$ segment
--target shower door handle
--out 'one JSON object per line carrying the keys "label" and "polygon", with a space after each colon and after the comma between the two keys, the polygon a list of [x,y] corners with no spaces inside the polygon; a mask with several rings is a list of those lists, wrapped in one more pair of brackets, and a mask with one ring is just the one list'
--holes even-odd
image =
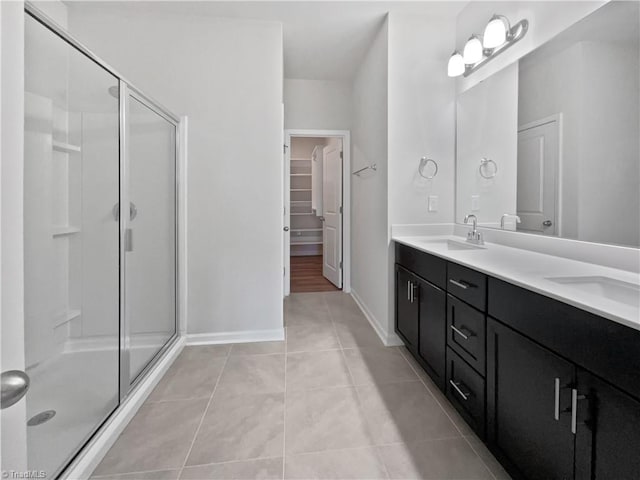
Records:
{"label": "shower door handle", "polygon": [[[136,205],[132,202],[130,202],[129,220],[132,221],[136,218],[137,214],[137,209]],[[119,202],[113,206],[112,210],[112,214],[114,218],[115,221],[119,221],[119,215],[120,211]]]}
{"label": "shower door handle", "polygon": [[131,228],[127,228],[125,232],[125,252],[132,252],[133,250],[133,232]]}
{"label": "shower door handle", "polygon": [[0,388],[1,392],[0,404],[0,408],[3,409],[10,407],[22,399],[29,389],[30,383],[29,377],[25,372],[18,370],[6,371],[1,373],[1,384]]}

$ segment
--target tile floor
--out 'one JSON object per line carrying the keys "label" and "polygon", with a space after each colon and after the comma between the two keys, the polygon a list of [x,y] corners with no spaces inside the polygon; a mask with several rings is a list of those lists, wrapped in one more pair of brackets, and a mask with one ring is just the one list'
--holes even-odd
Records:
{"label": "tile floor", "polygon": [[316,479],[505,479],[510,478],[403,348],[385,347],[349,295],[334,292],[292,294],[285,302],[286,341],[231,345],[187,347],[173,365],[94,472],[96,479]]}

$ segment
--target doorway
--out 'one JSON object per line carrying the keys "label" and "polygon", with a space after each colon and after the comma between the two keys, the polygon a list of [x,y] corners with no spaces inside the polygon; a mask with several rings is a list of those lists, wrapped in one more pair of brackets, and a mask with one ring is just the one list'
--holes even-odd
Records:
{"label": "doorway", "polygon": [[349,256],[348,245],[348,184],[345,180],[348,169],[348,132],[318,131],[287,131],[285,135],[286,143],[285,153],[284,236],[285,273],[284,284],[285,296],[290,293],[309,292],[348,291],[348,266],[346,260]]}

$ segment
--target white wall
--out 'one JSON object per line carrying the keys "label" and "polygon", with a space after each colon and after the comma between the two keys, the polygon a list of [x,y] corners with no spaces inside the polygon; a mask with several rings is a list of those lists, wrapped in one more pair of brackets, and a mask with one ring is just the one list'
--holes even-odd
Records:
{"label": "white wall", "polygon": [[[436,18],[426,15],[391,13],[359,70],[354,84],[353,137],[353,170],[372,163],[377,163],[379,171],[362,178],[353,177],[353,291],[377,325],[379,332],[389,344],[400,343],[394,332],[394,245],[391,241],[391,225],[452,222],[454,214],[455,124],[455,83],[447,77],[445,66],[454,40],[453,17]],[[423,155],[435,159],[440,167],[434,180],[427,180],[418,175],[418,165]],[[431,194],[438,197],[438,211],[428,212],[428,198]]]}
{"label": "white wall", "polygon": [[387,94],[388,82],[388,22],[385,21],[358,69],[353,85],[352,171],[376,163],[378,171],[359,177],[351,175],[352,207],[351,237],[352,245],[352,276],[351,281],[352,293],[366,309],[369,316],[382,332],[394,332],[389,317],[389,287],[387,191],[387,177],[388,173],[387,156],[388,145],[387,138],[388,112]]}
{"label": "white wall", "polygon": [[[466,41],[473,33],[482,34],[486,25],[493,14],[501,14],[507,16],[513,25],[523,19],[529,20],[529,30],[524,38],[467,78],[458,77],[457,82],[458,91],[463,91],[483,80],[543,44],[568,27],[603,5],[607,1],[513,1],[509,2],[499,1],[479,1],[469,3],[457,16],[455,47],[461,52]],[[446,63],[441,68],[446,68]]]}
{"label": "white wall", "polygon": [[351,130],[351,84],[345,81],[292,79],[284,79],[285,129],[310,129]]}
{"label": "white wall", "polygon": [[[455,82],[446,75],[446,65],[454,41],[453,18],[435,18],[425,15],[390,13],[389,18],[389,178],[389,224],[418,224],[452,222],[454,214],[455,138]],[[438,162],[438,175],[432,180],[424,179],[418,172],[419,161],[424,155]],[[438,196],[438,211],[428,212],[428,196]]]}
{"label": "white wall", "polygon": [[154,13],[153,8],[123,14],[117,5],[70,5],[69,10],[70,31],[102,58],[151,96],[159,100],[175,113],[189,116],[189,147],[187,199],[188,334],[212,335],[227,332],[282,329],[282,189],[282,120],[283,57],[281,24],[276,22],[222,19],[200,16]]}

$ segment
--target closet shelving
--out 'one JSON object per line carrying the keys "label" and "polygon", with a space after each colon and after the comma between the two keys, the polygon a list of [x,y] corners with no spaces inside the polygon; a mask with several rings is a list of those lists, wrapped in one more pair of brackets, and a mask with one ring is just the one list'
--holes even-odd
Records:
{"label": "closet shelving", "polygon": [[292,255],[317,255],[322,244],[322,224],[319,218],[312,209],[312,179],[311,156],[293,156],[291,160],[290,183],[290,217],[291,221],[290,242]]}

